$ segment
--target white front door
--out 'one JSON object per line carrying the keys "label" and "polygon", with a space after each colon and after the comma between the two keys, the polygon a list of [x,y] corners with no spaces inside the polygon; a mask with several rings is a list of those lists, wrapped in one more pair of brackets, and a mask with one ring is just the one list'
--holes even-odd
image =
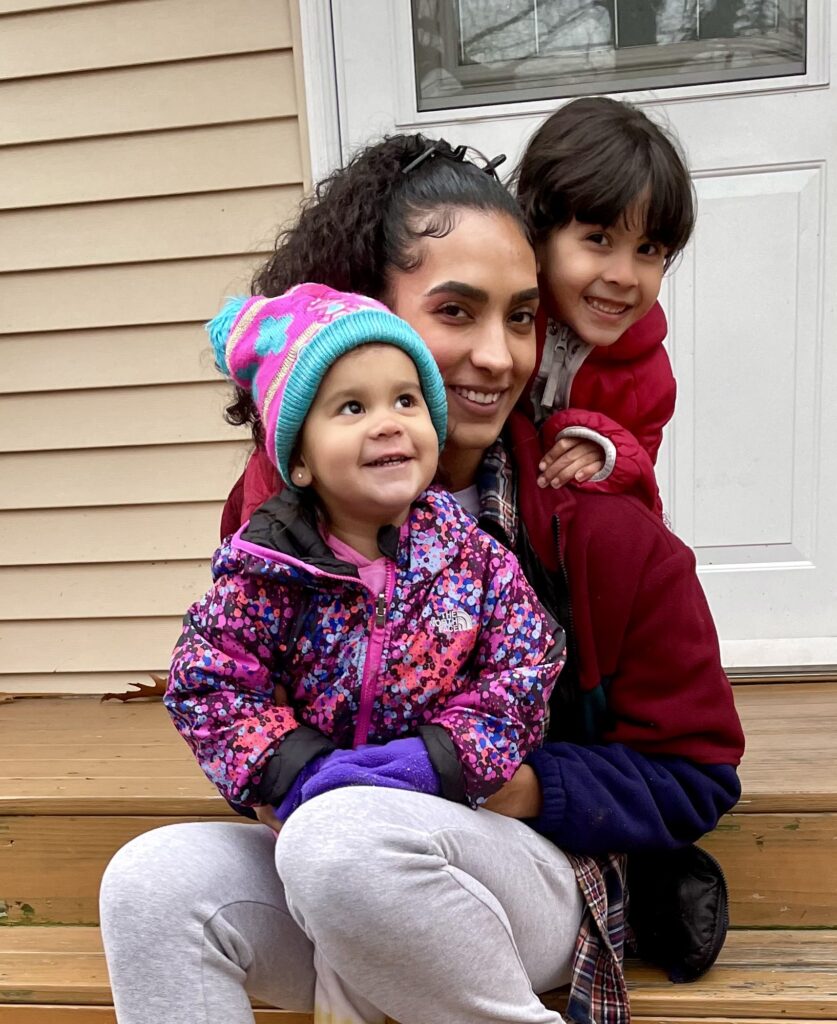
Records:
{"label": "white front door", "polygon": [[[837,476],[831,438],[837,436],[837,325],[834,296],[837,270],[837,96],[831,84],[837,46],[832,45],[828,0],[503,0],[330,0],[334,42],[322,31],[305,59],[323,66],[334,57],[342,157],[385,132],[420,130],[474,146],[490,157],[505,151],[511,169],[528,137],[561,96],[604,91],[631,100],[674,129],[685,147],[700,201],[696,239],[664,284],[661,299],[670,321],[669,348],[679,385],[678,406],[657,468],[672,527],[696,550],[702,579],[721,633],[725,663],[732,668],[837,665]],[[313,137],[324,137],[309,98]]]}

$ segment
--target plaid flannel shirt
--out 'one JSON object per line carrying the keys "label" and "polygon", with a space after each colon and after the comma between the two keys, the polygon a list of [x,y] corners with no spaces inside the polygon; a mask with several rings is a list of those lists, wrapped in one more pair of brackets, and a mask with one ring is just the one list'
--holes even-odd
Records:
{"label": "plaid flannel shirt", "polygon": [[[628,1024],[630,1017],[629,1001],[623,972],[626,926],[625,855],[592,856],[568,855],[586,904],[574,952],[570,985],[565,1018],[575,1024]],[[502,443],[499,439],[485,453],[477,482],[480,499],[480,524],[495,536],[499,530],[508,546],[513,549],[517,541],[518,523],[514,468]]]}

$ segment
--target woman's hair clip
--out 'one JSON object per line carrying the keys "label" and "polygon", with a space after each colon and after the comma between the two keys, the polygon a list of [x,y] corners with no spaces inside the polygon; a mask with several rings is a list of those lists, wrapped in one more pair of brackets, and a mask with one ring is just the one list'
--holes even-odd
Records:
{"label": "woman's hair clip", "polygon": [[464,162],[467,146],[461,145],[454,149],[442,138],[429,144],[415,159],[402,169],[402,174],[408,174],[416,169],[429,159],[437,154],[458,162]]}
{"label": "woman's hair clip", "polygon": [[496,172],[496,168],[506,161],[507,157],[506,154],[501,153],[492,159],[486,161],[486,163],[481,169],[486,173],[498,180],[500,179]]}
{"label": "woman's hair clip", "polygon": [[[456,162],[466,162],[466,155],[469,147],[465,145],[460,145],[453,149],[445,139],[439,139],[427,145],[418,156],[402,169],[402,173],[406,175],[414,171],[429,159],[438,155]],[[499,180],[495,169],[506,160],[506,154],[500,154],[490,161],[483,157],[486,162],[480,169]]]}

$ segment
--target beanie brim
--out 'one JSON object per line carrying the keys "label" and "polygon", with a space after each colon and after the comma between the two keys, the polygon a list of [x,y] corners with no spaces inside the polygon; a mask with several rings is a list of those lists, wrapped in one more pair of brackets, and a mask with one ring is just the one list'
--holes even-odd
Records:
{"label": "beanie brim", "polygon": [[345,315],[321,327],[300,351],[296,363],[286,383],[280,411],[273,433],[276,465],[285,483],[292,488],[290,462],[299,434],[324,377],[337,360],[349,352],[364,345],[379,343],[395,345],[415,363],[421,388],[438,440],[440,451],[444,443],[447,430],[447,401],[444,383],[436,363],[422,339],[408,324],[387,310],[367,308]]}

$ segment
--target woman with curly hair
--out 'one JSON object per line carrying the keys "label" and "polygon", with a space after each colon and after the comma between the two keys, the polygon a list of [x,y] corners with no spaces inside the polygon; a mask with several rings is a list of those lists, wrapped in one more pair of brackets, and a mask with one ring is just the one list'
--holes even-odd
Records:
{"label": "woman with curly hair", "polygon": [[[553,693],[549,736],[506,785],[479,809],[422,793],[360,785],[332,790],[302,805],[279,831],[216,821],[173,825],[139,836],[114,856],[101,886],[102,929],[119,1023],[252,1024],[251,997],[291,1010],[312,1011],[323,1024],[381,1024],[388,1015],[404,1024],[553,1024],[563,1017],[543,1004],[537,994],[569,982],[568,1019],[613,1024],[629,1019],[623,975],[625,854],[680,849],[707,832],[736,801],[742,737],[708,609],[695,574],[693,554],[635,497],[586,492],[571,486],[551,492],[549,508],[537,501],[538,436],[513,409],[534,368],[538,268],[517,204],[496,179],[449,145],[408,134],[369,147],[318,187],[255,280],[254,291],[270,297],[306,279],[381,299],[422,336],[438,365],[447,392],[449,429],[438,478],[489,533],[515,552],[535,591],[567,630],[569,662]],[[234,530],[276,489],[275,473],[259,446],[224,511],[224,533]],[[249,394],[240,391],[228,415],[261,433]],[[136,949],[154,950],[138,969]]]}

